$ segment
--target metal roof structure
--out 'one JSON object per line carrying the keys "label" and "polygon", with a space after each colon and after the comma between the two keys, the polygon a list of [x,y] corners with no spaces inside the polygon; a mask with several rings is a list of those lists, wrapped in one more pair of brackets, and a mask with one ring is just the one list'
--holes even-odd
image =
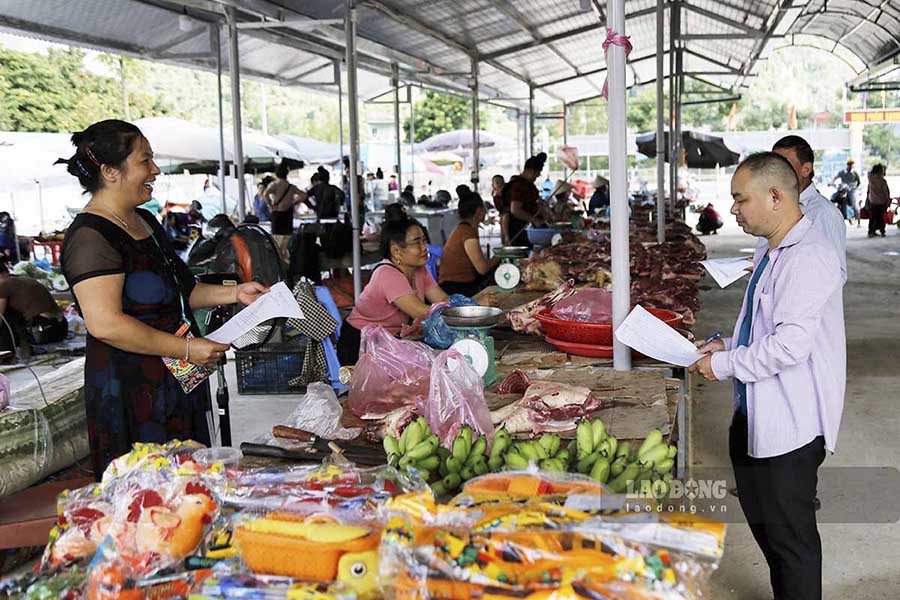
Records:
{"label": "metal roof structure", "polygon": [[[400,80],[463,94],[470,93],[472,60],[478,63],[480,97],[525,108],[531,87],[539,105],[570,103],[600,95],[607,67],[601,46],[606,22],[605,5],[597,0],[358,0],[358,54],[361,96],[367,97],[387,90],[396,64]],[[29,36],[197,68],[215,70],[216,42],[211,25],[223,25],[231,13],[239,24],[241,72],[248,77],[336,92],[335,65],[344,60],[344,0],[35,0],[0,0],[0,28]],[[683,75],[737,93],[774,48],[785,45],[825,49],[848,63],[858,75],[857,85],[896,67],[893,60],[900,55],[900,3],[883,0],[668,0],[665,4],[667,28],[663,50],[668,54],[673,46],[681,54]],[[626,32],[634,45],[626,78],[627,86],[655,80],[656,0],[626,0]],[[225,35],[218,40],[223,57],[227,56]]]}

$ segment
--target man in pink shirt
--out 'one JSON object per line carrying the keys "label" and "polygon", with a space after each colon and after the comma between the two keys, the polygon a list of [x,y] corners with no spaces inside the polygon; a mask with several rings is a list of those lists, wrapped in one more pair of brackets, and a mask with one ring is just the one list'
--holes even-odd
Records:
{"label": "man in pink shirt", "polygon": [[741,505],[750,528],[768,563],[775,599],[820,599],[822,550],[816,523],[814,503],[818,469],[827,451],[834,451],[842,413],[846,374],[846,350],[842,298],[843,275],[834,245],[800,210],[798,178],[787,159],[768,151],[751,156],[739,165],[732,180],[733,214],[744,231],[767,241],[756,249],[753,272],[732,337],[698,346],[706,355],[689,369],[711,380],[734,379],[734,415],[730,431],[729,447]]}

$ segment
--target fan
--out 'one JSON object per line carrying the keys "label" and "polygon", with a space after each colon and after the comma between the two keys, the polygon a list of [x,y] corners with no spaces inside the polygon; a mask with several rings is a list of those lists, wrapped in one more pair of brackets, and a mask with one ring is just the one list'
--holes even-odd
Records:
{"label": "fan", "polygon": [[[277,246],[269,233],[256,224],[241,224],[220,240],[216,247],[215,254],[209,266],[209,272],[219,274],[232,273],[237,275],[237,280],[242,283],[253,281],[269,286],[285,279],[285,270]],[[283,323],[283,319],[273,319],[262,323],[231,344],[236,350],[251,350],[259,347],[268,342]],[[232,315],[244,307],[235,305]]]}

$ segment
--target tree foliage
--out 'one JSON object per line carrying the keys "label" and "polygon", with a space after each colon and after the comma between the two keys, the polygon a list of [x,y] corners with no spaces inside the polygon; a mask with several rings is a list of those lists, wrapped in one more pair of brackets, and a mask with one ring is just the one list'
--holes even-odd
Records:
{"label": "tree foliage", "polygon": [[[447,95],[427,90],[424,99],[415,103],[415,142],[420,142],[434,135],[459,129],[471,128],[471,102],[458,96]],[[410,123],[410,118],[404,124],[405,137],[409,139]]]}

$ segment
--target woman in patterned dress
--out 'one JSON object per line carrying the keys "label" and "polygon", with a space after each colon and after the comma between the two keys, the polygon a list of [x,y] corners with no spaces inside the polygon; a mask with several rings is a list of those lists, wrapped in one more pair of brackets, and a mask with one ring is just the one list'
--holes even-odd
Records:
{"label": "woman in patterned dress", "polygon": [[234,286],[216,286],[196,282],[152,214],[137,207],[150,199],[155,178],[160,172],[148,142],[137,127],[121,120],[100,121],[71,137],[77,152],[65,162],[69,172],[77,178],[91,200],[68,228],[63,245],[62,268],[88,329],[85,370],[85,397],[92,462],[98,479],[110,461],[129,450],[134,442],[165,442],[172,439],[192,439],[208,445],[211,440],[205,417],[210,403],[206,381],[186,394],[160,357],[182,358],[193,364],[214,367],[229,347],[198,337],[176,335],[185,323],[194,336],[200,335],[191,309],[239,302],[249,304],[268,290],[255,282]]}

